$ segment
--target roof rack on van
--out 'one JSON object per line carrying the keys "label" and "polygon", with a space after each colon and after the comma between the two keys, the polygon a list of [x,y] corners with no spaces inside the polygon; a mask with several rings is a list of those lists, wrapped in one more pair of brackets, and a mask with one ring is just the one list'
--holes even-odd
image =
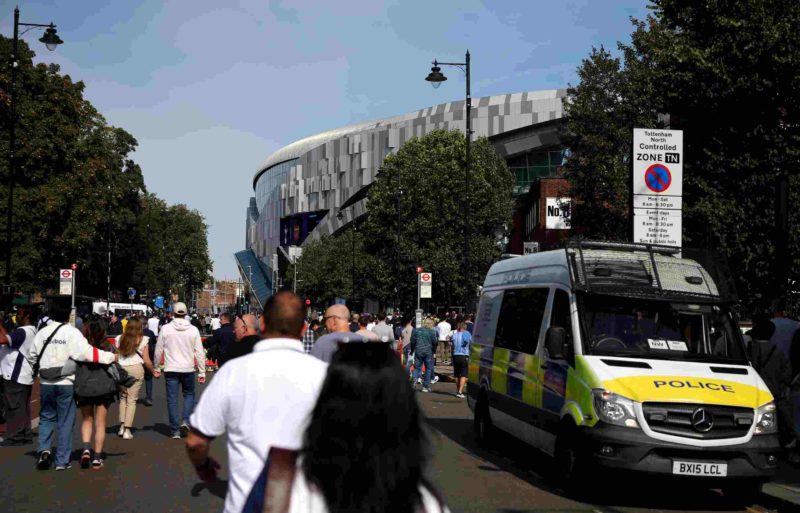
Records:
{"label": "roof rack on van", "polygon": [[687,299],[699,301],[736,301],[735,293],[729,294],[728,284],[724,283],[721,291],[716,281],[703,266],[688,258],[680,258],[681,248],[661,245],[618,242],[605,242],[570,239],[564,245],[571,271],[571,276],[574,288],[589,293],[634,296],[676,300]]}

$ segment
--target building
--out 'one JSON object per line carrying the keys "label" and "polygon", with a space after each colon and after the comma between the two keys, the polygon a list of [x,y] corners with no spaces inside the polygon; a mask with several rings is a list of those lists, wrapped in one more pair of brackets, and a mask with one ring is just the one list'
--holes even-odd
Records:
{"label": "building", "polygon": [[[253,178],[254,197],[250,199],[246,217],[246,248],[235,255],[240,272],[260,307],[273,291],[278,269],[289,263],[289,246],[302,246],[306,240],[333,234],[357,218],[366,214],[366,193],[386,156],[397,151],[410,138],[422,136],[435,129],[457,129],[465,132],[465,101],[461,100],[437,105],[399,116],[342,127],[305,138],[280,149],[267,157]],[[557,176],[565,154],[557,132],[563,118],[563,105],[566,89],[514,93],[472,99],[472,126],[475,137],[487,136],[516,177],[515,195],[518,199],[518,213],[509,247],[510,252],[522,253],[526,237],[525,216],[531,206],[526,197],[537,178]],[[341,209],[344,216],[342,220],[336,218]]]}
{"label": "building", "polygon": [[237,281],[230,281],[218,280],[214,283],[207,283],[203,290],[197,294],[196,305],[196,312],[202,314],[213,314],[233,310],[236,305],[236,300],[240,292],[240,287]]}

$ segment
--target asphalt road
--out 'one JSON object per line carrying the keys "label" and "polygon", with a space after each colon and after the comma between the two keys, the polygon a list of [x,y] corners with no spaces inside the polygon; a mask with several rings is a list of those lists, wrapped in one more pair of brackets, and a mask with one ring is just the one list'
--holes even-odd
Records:
{"label": "asphalt road", "polygon": [[[227,464],[224,439],[215,440],[211,454],[223,464],[222,481],[209,486],[198,482],[185,454],[183,442],[169,438],[163,378],[156,382],[154,407],[138,407],[135,423],[138,428],[132,441],[117,438],[117,407],[113,405],[109,418],[114,420],[107,429],[107,465],[101,470],[82,470],[77,463],[80,446],[78,418],[74,432],[73,468],[63,472],[36,472],[34,447],[0,448],[0,504],[5,512],[154,512],[221,511],[227,484],[225,471]],[[464,400],[454,397],[454,384],[438,383],[429,394],[418,393],[418,398],[431,424],[434,444],[430,473],[454,513],[469,512],[598,512],[602,513],[676,511],[748,511],[731,506],[718,492],[707,490],[688,490],[669,482],[633,482],[628,479],[602,484],[608,491],[586,503],[567,496],[557,485],[552,472],[552,461],[509,437],[500,437],[497,444],[488,450],[477,447],[472,436],[471,414]],[[766,504],[773,511],[780,508]]]}

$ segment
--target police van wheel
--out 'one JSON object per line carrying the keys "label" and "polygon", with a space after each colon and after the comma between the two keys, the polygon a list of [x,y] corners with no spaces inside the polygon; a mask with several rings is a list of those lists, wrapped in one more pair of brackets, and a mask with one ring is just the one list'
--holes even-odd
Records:
{"label": "police van wheel", "polygon": [[556,442],[555,455],[560,480],[567,491],[574,493],[580,490],[578,486],[581,479],[581,476],[585,474],[585,463],[581,459],[577,448],[575,432],[575,426],[569,423],[564,423],[559,436]]}
{"label": "police van wheel", "polygon": [[490,442],[492,427],[487,398],[485,393],[481,392],[478,397],[475,407],[474,420],[473,427],[477,443],[483,447],[487,447]]}

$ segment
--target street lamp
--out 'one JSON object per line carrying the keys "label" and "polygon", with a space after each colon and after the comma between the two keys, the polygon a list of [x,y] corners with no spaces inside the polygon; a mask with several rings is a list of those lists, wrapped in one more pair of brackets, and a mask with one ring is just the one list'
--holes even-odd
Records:
{"label": "street lamp", "polygon": [[[465,102],[466,118],[466,125],[465,174],[465,199],[469,192],[469,188],[471,149],[471,137],[472,133],[471,114],[470,69],[470,54],[467,50],[464,63],[439,62],[434,59],[431,71],[425,79],[436,89],[448,78],[441,71],[440,65],[457,67],[466,73],[466,98]],[[463,201],[464,215],[464,257],[463,268],[464,280],[464,312],[469,311],[470,281],[469,276],[470,272],[469,257],[470,207],[468,201]]]}
{"label": "street lamp", "polygon": [[[352,257],[351,272],[351,298],[353,305],[351,306],[355,307],[355,240],[356,226],[353,220],[353,224],[351,236],[351,253]],[[344,221],[344,216],[341,208],[336,216],[339,221]]]}
{"label": "street lamp", "polygon": [[[17,164],[16,157],[16,77],[18,65],[18,45],[19,37],[28,31],[37,28],[46,28],[45,33],[39,40],[51,51],[64,42],[58,36],[55,24],[41,24],[23,23],[19,21],[19,10],[17,6],[14,10],[14,18],[11,63],[11,78],[10,91],[11,101],[10,140],[8,194],[6,228],[6,248],[5,289],[7,286],[7,293],[11,296],[12,274],[11,270],[12,258],[12,247],[13,197]],[[20,27],[28,27],[22,34],[18,33]]]}

